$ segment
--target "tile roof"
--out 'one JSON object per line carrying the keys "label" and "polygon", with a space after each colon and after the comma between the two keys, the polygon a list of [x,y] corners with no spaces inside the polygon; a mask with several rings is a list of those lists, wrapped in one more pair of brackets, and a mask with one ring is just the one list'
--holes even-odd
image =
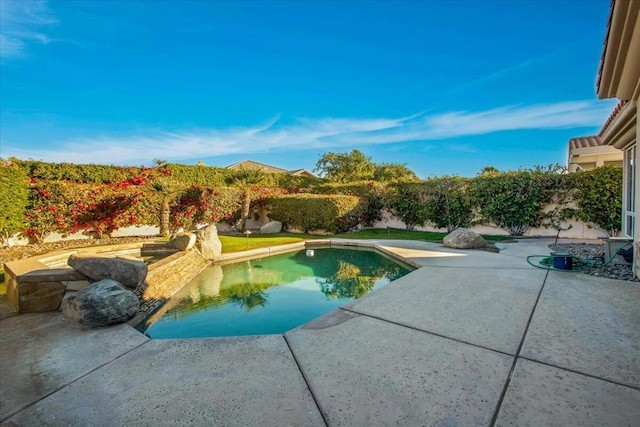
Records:
{"label": "tile roof", "polygon": [[598,135],[600,137],[602,137],[607,130],[615,120],[622,110],[626,105],[629,102],[625,100],[620,100],[614,109],[605,122]]}
{"label": "tile roof", "polygon": [[590,147],[594,147],[603,145],[602,141],[599,136],[587,136],[583,137],[570,138],[569,145],[570,149],[586,148]]}
{"label": "tile roof", "polygon": [[258,170],[267,173],[286,173],[292,175],[302,175],[316,177],[313,173],[301,168],[302,169],[287,170],[273,166],[258,162],[250,160],[244,160],[233,164],[226,167],[226,169],[245,169]]}
{"label": "tile roof", "polygon": [[228,166],[225,168],[230,169],[241,169],[243,168],[248,169],[259,170],[268,173],[287,173],[288,171],[284,169],[265,164],[250,160],[245,160]]}
{"label": "tile roof", "polygon": [[603,44],[603,48],[598,69],[596,79],[596,93],[600,92],[600,87],[604,65],[605,56],[607,51],[608,41],[611,29],[611,25],[613,17],[613,13],[615,2],[615,0],[611,0],[610,5],[610,13],[607,22],[607,29],[604,40]]}

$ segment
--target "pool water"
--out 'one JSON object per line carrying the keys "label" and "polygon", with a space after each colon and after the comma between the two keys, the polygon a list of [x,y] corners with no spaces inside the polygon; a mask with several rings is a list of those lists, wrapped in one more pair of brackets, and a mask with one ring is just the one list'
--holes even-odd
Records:
{"label": "pool water", "polygon": [[144,332],[153,339],[211,337],[283,333],[307,322],[383,286],[396,279],[407,274],[410,270],[374,251],[330,248],[326,249],[314,249],[314,256],[309,256],[305,250],[225,265],[211,265],[173,297],[142,326],[149,325]]}

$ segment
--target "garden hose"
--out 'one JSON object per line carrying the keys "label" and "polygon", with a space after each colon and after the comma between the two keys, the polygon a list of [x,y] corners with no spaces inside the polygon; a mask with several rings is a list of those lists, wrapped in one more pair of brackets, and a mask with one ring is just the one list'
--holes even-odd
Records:
{"label": "garden hose", "polygon": [[[630,243],[625,243],[617,248],[613,253],[609,260],[603,263],[593,260],[580,258],[569,254],[534,255],[530,255],[526,259],[529,264],[534,267],[552,271],[571,272],[582,272],[597,267],[604,267],[609,265],[618,255],[621,249],[632,244]],[[572,269],[557,268],[553,266],[555,258],[572,258]],[[538,259],[541,259],[535,263],[531,260]]]}

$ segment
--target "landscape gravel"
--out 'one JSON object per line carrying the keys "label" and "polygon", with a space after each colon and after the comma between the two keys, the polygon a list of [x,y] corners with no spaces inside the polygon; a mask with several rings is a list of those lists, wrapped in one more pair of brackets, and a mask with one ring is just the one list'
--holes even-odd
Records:
{"label": "landscape gravel", "polygon": [[604,265],[604,244],[571,243],[564,244],[553,244],[548,246],[552,251],[567,252],[575,257],[597,262],[595,266],[584,271],[584,274],[601,277],[627,281],[640,282],[640,279],[634,277],[631,264],[625,265],[614,264]]}

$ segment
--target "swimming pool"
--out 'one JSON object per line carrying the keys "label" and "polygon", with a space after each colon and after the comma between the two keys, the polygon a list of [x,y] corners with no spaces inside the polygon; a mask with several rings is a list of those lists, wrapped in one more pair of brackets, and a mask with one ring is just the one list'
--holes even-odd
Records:
{"label": "swimming pool", "polygon": [[328,248],[324,249],[314,249],[312,254],[305,250],[224,265],[211,265],[173,297],[157,312],[138,327],[152,338],[190,338],[283,333],[305,323],[387,284],[392,281],[409,273],[410,269],[374,251],[349,249]]}

